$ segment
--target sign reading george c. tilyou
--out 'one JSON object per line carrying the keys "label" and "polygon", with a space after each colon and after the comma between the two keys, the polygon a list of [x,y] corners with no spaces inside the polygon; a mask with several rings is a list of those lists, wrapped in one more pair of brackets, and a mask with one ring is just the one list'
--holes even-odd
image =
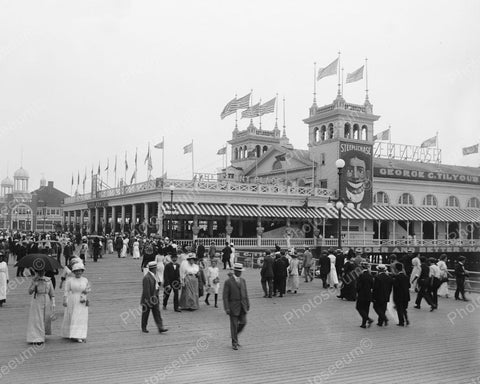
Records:
{"label": "sign reading george c. tilyou", "polygon": [[406,169],[390,168],[374,167],[374,177],[396,178],[400,179],[419,180],[425,180],[439,182],[459,183],[480,185],[480,176],[470,175],[454,174],[441,172],[410,170]]}

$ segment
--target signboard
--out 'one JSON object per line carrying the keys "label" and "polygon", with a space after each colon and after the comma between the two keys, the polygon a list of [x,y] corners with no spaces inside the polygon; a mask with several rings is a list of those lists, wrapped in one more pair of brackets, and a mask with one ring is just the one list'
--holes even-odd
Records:
{"label": "signboard", "polygon": [[339,187],[340,193],[340,197],[346,199],[354,204],[355,208],[370,208],[372,205],[372,187],[373,149],[372,144],[344,142],[339,142],[339,157],[345,161],[345,166],[343,169]]}
{"label": "signboard", "polygon": [[403,169],[374,167],[374,177],[390,178],[414,180],[419,180],[439,182],[443,182],[458,183],[480,185],[480,176],[446,173],[435,171],[423,171]]}
{"label": "signboard", "polygon": [[107,200],[103,200],[105,201],[100,201],[88,202],[87,205],[88,209],[93,208],[108,207],[109,205]]}
{"label": "signboard", "polygon": [[356,250],[369,254],[392,254],[390,253],[398,254],[411,252],[412,253],[419,253],[423,254],[428,253],[480,253],[480,246],[365,246],[363,247],[355,247],[355,251]]}

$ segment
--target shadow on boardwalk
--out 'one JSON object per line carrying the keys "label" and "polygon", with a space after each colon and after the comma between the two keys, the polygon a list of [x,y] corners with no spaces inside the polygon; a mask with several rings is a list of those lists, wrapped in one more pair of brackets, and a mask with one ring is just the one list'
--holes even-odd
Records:
{"label": "shadow on boardwalk", "polygon": [[[409,312],[412,325],[406,328],[397,327],[393,320],[388,327],[359,328],[360,320],[353,303],[338,300],[335,292],[322,289],[318,280],[307,284],[302,282],[299,293],[282,298],[264,299],[259,280],[259,269],[244,271],[251,301],[247,327],[240,337],[241,348],[236,352],[230,348],[229,321],[222,308],[221,300],[217,309],[202,302],[199,311],[175,313],[171,306],[162,313],[168,332],[160,335],[154,332],[154,319],[150,319],[150,334],[141,334],[139,302],[141,291],[140,261],[107,255],[97,263],[87,261],[86,274],[92,285],[88,340],[86,344],[74,343],[59,337],[62,319],[61,294],[57,287],[58,319],[53,324],[53,334],[44,346],[36,347],[26,344],[25,337],[29,300],[27,278],[14,279],[4,308],[0,308],[0,382],[13,383],[224,383],[480,383],[478,364],[480,356],[479,340],[480,296],[472,295],[469,303],[440,298],[438,311],[430,313],[426,307],[420,310],[410,308]],[[222,284],[227,274],[221,270]],[[10,276],[16,276],[10,264]]]}

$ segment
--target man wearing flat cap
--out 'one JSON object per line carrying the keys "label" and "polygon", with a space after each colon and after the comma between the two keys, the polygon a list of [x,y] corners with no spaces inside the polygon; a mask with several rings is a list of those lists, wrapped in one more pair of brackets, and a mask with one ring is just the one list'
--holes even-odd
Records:
{"label": "man wearing flat cap", "polygon": [[230,325],[232,344],[232,348],[237,351],[239,346],[238,339],[238,334],[242,331],[246,324],[246,315],[250,307],[248,295],[245,281],[241,276],[243,269],[243,265],[240,263],[234,263],[233,274],[229,274],[229,278],[225,281],[223,291],[223,300],[225,312],[230,318]]}
{"label": "man wearing flat cap", "polygon": [[167,332],[167,329],[163,327],[163,323],[159,307],[159,285],[155,277],[156,273],[157,263],[153,260],[147,264],[148,271],[143,278],[143,288],[141,300],[142,310],[142,317],[141,322],[142,332],[146,333],[150,332],[147,329],[148,318],[151,310],[159,333]]}
{"label": "man wearing flat cap", "polygon": [[388,319],[386,315],[386,311],[392,289],[393,281],[391,277],[386,273],[386,265],[380,263],[377,267],[377,274],[374,280],[373,289],[372,291],[373,307],[378,316],[377,326],[388,325]]}

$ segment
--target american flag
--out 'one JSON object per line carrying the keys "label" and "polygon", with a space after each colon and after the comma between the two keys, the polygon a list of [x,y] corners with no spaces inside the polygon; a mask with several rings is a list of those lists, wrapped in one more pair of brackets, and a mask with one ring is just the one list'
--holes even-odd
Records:
{"label": "american flag", "polygon": [[193,143],[191,143],[183,147],[184,154],[191,153],[193,152]]}
{"label": "american flag", "polygon": [[390,129],[387,129],[375,135],[374,134],[373,140],[375,141],[379,140],[381,141],[386,140],[390,140]]}
{"label": "american flag", "polygon": [[236,109],[245,109],[249,107],[250,103],[250,101],[251,93],[250,93],[236,100]]}
{"label": "american flag", "polygon": [[223,119],[228,116],[236,112],[237,108],[237,99],[235,98],[228,102],[227,104],[224,108],[220,116],[221,116],[221,119]]}
{"label": "american flag", "polygon": [[260,103],[258,103],[250,107],[242,112],[242,118],[252,118],[260,116]]}
{"label": "american flag", "polygon": [[259,115],[261,116],[268,113],[273,113],[275,109],[276,97],[268,101],[261,105],[260,104],[259,111],[260,111]]}
{"label": "american flag", "polygon": [[225,146],[221,148],[217,151],[217,155],[222,155],[226,154],[226,148],[227,150],[226,146]]}

